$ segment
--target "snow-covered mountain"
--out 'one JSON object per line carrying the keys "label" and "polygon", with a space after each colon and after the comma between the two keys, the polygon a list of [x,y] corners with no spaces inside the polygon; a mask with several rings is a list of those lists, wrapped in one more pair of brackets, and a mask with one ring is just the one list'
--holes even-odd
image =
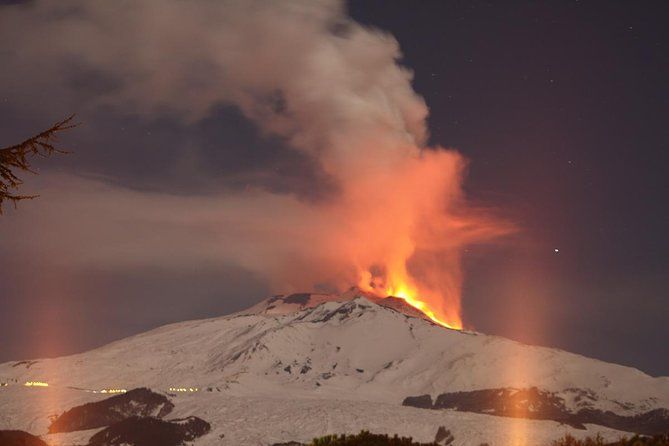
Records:
{"label": "snow-covered mountain", "polygon": [[[438,425],[447,425],[455,435],[457,444],[538,444],[568,432],[583,435],[598,431],[613,438],[620,433],[605,427],[587,425],[592,422],[611,427],[632,426],[619,421],[646,416],[653,427],[664,422],[669,406],[669,377],[653,378],[638,370],[596,360],[554,349],[525,345],[499,337],[447,329],[434,324],[398,298],[376,299],[353,290],[342,295],[302,294],[272,297],[245,311],[223,317],[172,324],[80,354],[60,358],[0,364],[0,395],[0,429],[20,429],[41,435],[46,433],[52,417],[80,404],[109,397],[100,390],[145,387],[171,396],[177,416],[195,415],[210,422],[212,430],[195,444],[270,444],[277,441],[306,440],[314,436],[367,429],[410,436],[432,441]],[[51,444],[69,444],[93,433],[46,434]],[[25,382],[47,382],[49,387],[25,387]],[[559,421],[524,420],[505,416],[550,419]],[[577,429],[580,419],[589,430]],[[578,413],[591,415],[585,418],[573,418]],[[505,417],[469,413],[491,413]]]}

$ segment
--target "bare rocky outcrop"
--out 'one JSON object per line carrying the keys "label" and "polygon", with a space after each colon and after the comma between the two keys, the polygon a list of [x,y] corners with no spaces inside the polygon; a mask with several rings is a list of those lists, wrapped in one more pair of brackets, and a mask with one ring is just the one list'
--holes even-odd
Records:
{"label": "bare rocky outcrop", "polygon": [[669,431],[669,410],[661,408],[634,415],[622,415],[609,411],[591,408],[584,408],[574,412],[567,408],[563,399],[558,394],[533,387],[525,389],[502,388],[457,392],[443,393],[437,396],[433,403],[430,395],[411,396],[404,399],[403,406],[434,409],[447,409],[506,417],[551,420],[566,424],[578,429],[585,429],[585,424],[594,424],[624,431],[647,435],[661,434]]}
{"label": "bare rocky outcrop", "polygon": [[49,446],[38,437],[23,431],[17,430],[0,430],[0,446]]}
{"label": "bare rocky outcrop", "polygon": [[140,418],[132,417],[116,423],[93,435],[89,441],[88,446],[118,446],[122,445],[133,446],[180,446],[209,432],[211,428],[209,423],[197,417],[192,416],[187,418],[167,421],[151,417]]}
{"label": "bare rocky outcrop", "polygon": [[410,396],[404,399],[402,405],[407,406],[422,408],[433,409],[433,402],[431,397],[428,393],[424,395],[416,396]]}
{"label": "bare rocky outcrop", "polygon": [[116,396],[100,401],[89,403],[69,409],[54,420],[49,428],[49,433],[70,432],[107,426],[132,417],[151,417],[162,418],[171,412],[175,406],[164,395],[153,392],[146,388],[138,388]]}

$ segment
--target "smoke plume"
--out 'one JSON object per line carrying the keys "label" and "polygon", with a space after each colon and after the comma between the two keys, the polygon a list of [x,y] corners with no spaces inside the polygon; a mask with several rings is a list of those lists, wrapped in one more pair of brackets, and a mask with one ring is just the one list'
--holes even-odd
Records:
{"label": "smoke plume", "polygon": [[[397,62],[402,58],[397,41],[389,34],[362,26],[349,18],[341,0],[298,0],[283,2],[267,0],[193,1],[171,0],[84,0],[63,2],[40,0],[6,8],[0,20],[0,40],[18,42],[5,56],[9,66],[0,76],[12,102],[25,102],[27,88],[22,79],[38,70],[43,79],[63,79],[62,103],[83,113],[103,106],[135,111],[139,116],[176,115],[186,123],[199,120],[218,104],[235,105],[266,134],[281,138],[288,146],[314,157],[335,185],[332,195],[320,200],[305,200],[292,195],[254,189],[188,201],[170,196],[119,190],[106,186],[81,186],[86,180],[67,180],[74,197],[96,201],[91,191],[113,195],[113,207],[93,206],[99,220],[95,253],[82,251],[78,261],[137,262],[166,262],[165,249],[158,241],[137,235],[134,249],[114,235],[113,215],[142,215],[141,221],[174,227],[190,235],[180,237],[193,243],[192,230],[208,241],[184,246],[172,254],[196,261],[198,256],[225,259],[267,276],[276,292],[312,289],[342,289],[354,285],[379,295],[393,294],[416,299],[439,320],[460,328],[461,252],[469,244],[485,241],[509,231],[508,227],[467,204],[461,186],[467,164],[458,152],[427,146],[426,103],[411,87],[412,73]],[[84,98],[80,85],[69,83],[71,66],[94,74],[97,81]],[[47,243],[75,258],[72,248],[54,241]],[[41,60],[40,68],[24,64],[23,60]],[[66,215],[67,203],[59,203],[57,215]],[[82,239],[80,230],[71,237]]]}

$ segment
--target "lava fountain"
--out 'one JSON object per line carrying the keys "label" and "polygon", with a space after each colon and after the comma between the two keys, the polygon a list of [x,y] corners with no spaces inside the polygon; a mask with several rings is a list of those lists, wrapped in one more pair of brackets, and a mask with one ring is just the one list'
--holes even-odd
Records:
{"label": "lava fountain", "polygon": [[394,296],[402,299],[425,314],[437,324],[460,330],[463,326],[461,315],[461,292],[463,277],[461,254],[467,246],[492,240],[511,231],[510,225],[467,203],[461,187],[466,165],[464,158],[456,151],[439,148],[420,149],[411,147],[393,162],[387,162],[378,167],[368,163],[365,169],[354,176],[348,176],[342,200],[336,208],[335,214],[346,242],[338,242],[336,249],[344,252],[344,256],[353,260],[356,271],[356,284],[362,290],[378,297]]}

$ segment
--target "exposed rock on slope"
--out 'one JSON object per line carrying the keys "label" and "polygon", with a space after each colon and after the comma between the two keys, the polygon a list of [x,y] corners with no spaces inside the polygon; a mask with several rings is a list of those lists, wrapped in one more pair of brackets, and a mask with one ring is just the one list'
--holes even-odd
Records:
{"label": "exposed rock on slope", "polygon": [[91,429],[106,426],[133,417],[147,417],[151,416],[161,418],[171,412],[174,406],[164,395],[158,394],[146,388],[140,388],[100,401],[86,404],[69,409],[53,421],[49,428],[49,433],[68,432]]}
{"label": "exposed rock on slope", "polygon": [[49,446],[44,442],[40,438],[26,432],[17,430],[0,430],[0,446]]}
{"label": "exposed rock on slope", "polygon": [[205,421],[196,417],[166,421],[151,417],[145,418],[132,417],[114,424],[92,436],[88,446],[177,446],[184,445],[186,441],[192,441],[210,431],[211,426]]}
{"label": "exposed rock on slope", "polygon": [[669,432],[669,411],[665,409],[657,409],[643,413],[627,416],[619,415],[612,412],[589,408],[576,411],[569,410],[565,405],[564,399],[552,392],[542,391],[536,388],[522,389],[488,389],[465,392],[441,393],[432,404],[431,395],[425,395],[404,398],[403,405],[415,407],[437,409],[450,409],[508,417],[551,420],[568,424],[576,428],[585,429],[585,424],[595,424],[620,430],[649,435],[656,435]]}
{"label": "exposed rock on slope", "polygon": [[385,298],[381,298],[353,287],[346,292],[339,295],[335,294],[302,293],[298,293],[287,295],[276,295],[262,301],[256,305],[245,311],[240,314],[259,314],[276,315],[292,313],[315,307],[327,302],[346,302],[358,297],[362,297],[374,303],[383,307],[395,310],[409,316],[423,319],[431,323],[431,320],[423,313],[405,302],[403,299],[390,296]]}

